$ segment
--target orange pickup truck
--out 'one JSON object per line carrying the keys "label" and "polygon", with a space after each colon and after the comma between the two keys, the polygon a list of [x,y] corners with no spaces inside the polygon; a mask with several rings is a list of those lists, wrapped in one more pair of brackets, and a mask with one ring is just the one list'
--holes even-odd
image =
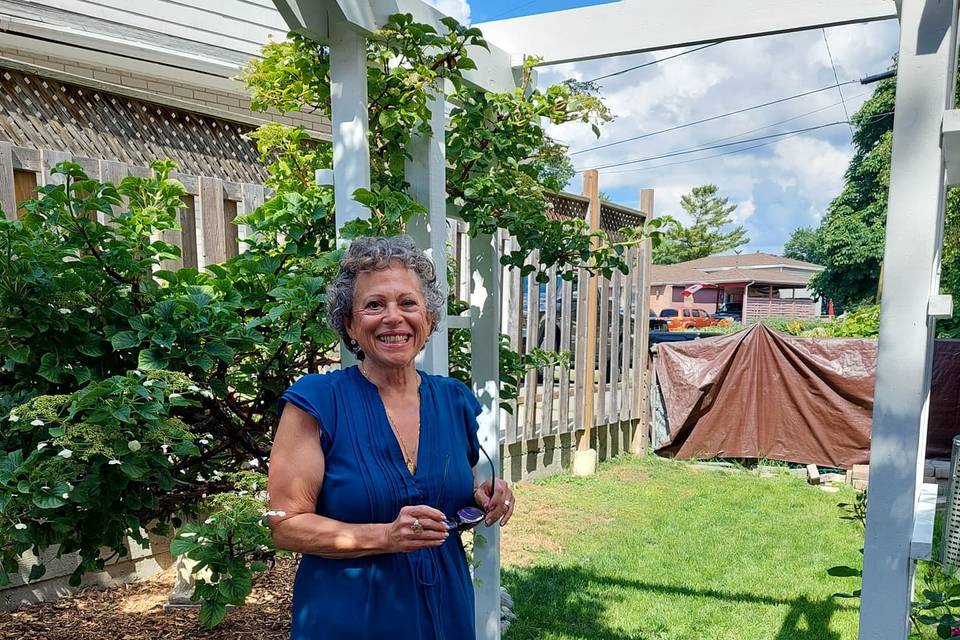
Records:
{"label": "orange pickup truck", "polygon": [[719,321],[711,317],[707,311],[697,308],[686,308],[678,310],[677,315],[669,319],[668,326],[668,330],[679,330],[705,327],[718,325]]}

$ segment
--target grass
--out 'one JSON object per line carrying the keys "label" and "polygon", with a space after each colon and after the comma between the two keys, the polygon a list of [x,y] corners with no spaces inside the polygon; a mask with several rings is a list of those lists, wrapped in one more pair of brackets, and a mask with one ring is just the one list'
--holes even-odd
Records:
{"label": "grass", "polygon": [[852,489],[829,495],[791,477],[762,479],[744,472],[701,472],[670,460],[622,458],[601,466],[598,475],[586,479],[563,475],[516,487],[518,511],[503,537],[503,583],[514,596],[518,618],[506,636],[507,640],[702,640],[855,640],[859,603],[830,597],[833,593],[857,588],[851,581],[826,576],[828,566],[859,565],[862,532],[856,524],[841,520],[837,503],[853,501]]}

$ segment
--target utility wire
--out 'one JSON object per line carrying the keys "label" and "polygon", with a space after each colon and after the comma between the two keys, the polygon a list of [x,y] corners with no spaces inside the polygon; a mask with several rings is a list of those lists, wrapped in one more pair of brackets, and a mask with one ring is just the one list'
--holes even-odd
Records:
{"label": "utility wire", "polygon": [[[839,80],[836,67],[830,48],[825,28],[821,28],[822,34],[835,79],[837,84],[837,88],[841,101],[845,118],[849,122],[850,119],[844,100],[842,90],[839,85]],[[850,123],[850,129],[852,135],[853,133],[853,127]]]}
{"label": "utility wire", "polygon": [[636,70],[654,65],[664,61],[676,58],[708,48],[718,45],[721,42],[714,42],[702,46],[687,50],[662,58],[604,75],[585,81],[586,82],[595,82],[620,75]]}
{"label": "utility wire", "polygon": [[[792,132],[779,139],[770,140],[754,145],[721,153],[696,158],[688,159],[639,168],[627,169],[616,171],[610,171],[606,174],[613,174],[634,173],[644,171],[651,171],[660,168],[696,162],[723,157],[762,147],[800,135],[805,131],[801,130],[800,131]],[[873,115],[868,121],[859,124],[867,124],[892,114],[895,112],[891,111]]]}
{"label": "utility wire", "polygon": [[570,153],[571,156],[599,150],[624,143],[646,138],[673,131],[735,115],[768,106],[781,103],[821,92],[830,90],[846,84],[858,83],[859,79],[844,82],[797,94],[713,116],[656,131],[611,142],[576,151]]}
{"label": "utility wire", "polygon": [[[829,123],[805,128],[797,130],[778,133],[736,141],[681,150],[633,160],[611,163],[590,168],[598,170],[635,164],[648,161],[668,158],[721,148],[733,146],[761,140],[777,139],[786,136],[799,134],[821,129],[841,124],[847,124],[847,121],[836,121]],[[583,169],[577,172],[587,170]]]}

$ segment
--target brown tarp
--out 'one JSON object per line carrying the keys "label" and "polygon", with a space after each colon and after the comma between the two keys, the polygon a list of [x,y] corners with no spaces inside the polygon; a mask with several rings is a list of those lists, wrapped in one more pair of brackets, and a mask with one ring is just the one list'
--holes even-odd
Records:
{"label": "brown tarp", "polygon": [[[684,458],[710,458],[714,457],[770,459],[843,468],[868,462],[877,346],[876,340],[836,338],[832,339],[791,337],[760,325],[732,335],[687,342],[658,344],[654,362],[668,424],[667,437],[657,444],[658,452]],[[959,432],[960,345],[953,341],[938,341],[935,359],[928,455],[949,456],[951,438]]]}

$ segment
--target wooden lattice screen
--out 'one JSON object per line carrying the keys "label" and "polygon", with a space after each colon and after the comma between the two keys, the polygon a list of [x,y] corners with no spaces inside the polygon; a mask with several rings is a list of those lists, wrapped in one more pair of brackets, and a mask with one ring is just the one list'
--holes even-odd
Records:
{"label": "wooden lattice screen", "polygon": [[267,175],[253,142],[244,135],[253,130],[249,126],[59,81],[10,69],[0,69],[0,139],[19,147],[57,150],[80,156],[143,166],[158,158],[171,158],[185,174],[215,176],[239,183],[261,183]]}

